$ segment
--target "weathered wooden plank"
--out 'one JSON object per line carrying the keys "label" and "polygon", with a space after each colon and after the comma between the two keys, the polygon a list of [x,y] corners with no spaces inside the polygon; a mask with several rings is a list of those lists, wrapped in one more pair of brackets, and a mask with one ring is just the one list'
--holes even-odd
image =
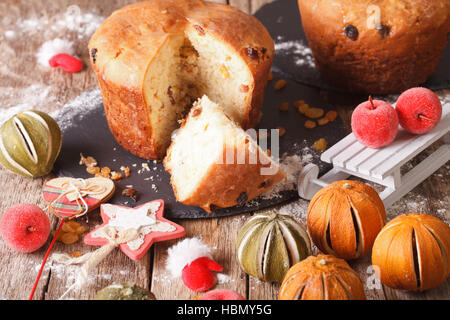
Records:
{"label": "weathered wooden plank", "polygon": [[[235,245],[237,231],[242,225],[248,215],[244,215],[246,214],[233,217],[227,217],[219,219],[185,220],[180,222],[186,229],[186,237],[201,237],[206,244],[213,248],[213,258],[224,267],[223,273],[228,279],[222,283],[218,283],[214,288],[225,288],[234,290],[245,297],[247,296],[246,279],[246,275],[240,269],[236,260]],[[186,288],[180,279],[172,279],[166,269],[167,249],[178,242],[175,240],[156,244],[153,262],[152,279],[151,287],[158,299],[194,299],[201,295]]]}

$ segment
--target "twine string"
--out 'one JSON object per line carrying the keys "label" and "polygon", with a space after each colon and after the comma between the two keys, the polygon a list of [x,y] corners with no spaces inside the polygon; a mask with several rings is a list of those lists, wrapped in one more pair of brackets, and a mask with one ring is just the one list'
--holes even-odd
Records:
{"label": "twine string", "polygon": [[58,216],[59,217],[55,209],[54,204],[59,200],[65,196],[69,196],[72,192],[76,194],[76,202],[79,208],[78,212],[74,214],[72,218],[76,218],[81,216],[87,213],[89,209],[88,205],[84,198],[85,196],[90,195],[95,195],[100,194],[105,192],[105,187],[100,186],[96,184],[89,186],[86,184],[86,180],[82,179],[76,179],[76,181],[80,182],[81,186],[75,184],[71,181],[66,182],[61,185],[63,192],[56,198],[49,203],[48,207],[48,211]]}
{"label": "twine string", "polygon": [[71,265],[82,264],[75,281],[63,294],[59,299],[60,300],[67,296],[67,294],[76,288],[80,289],[87,284],[90,271],[95,267],[115,248],[121,244],[134,240],[139,236],[139,231],[135,229],[128,229],[120,233],[115,227],[105,227],[105,237],[108,241],[108,244],[104,245],[98,249],[92,252],[84,254],[83,256],[77,257],[71,257],[66,254],[53,254],[52,259],[54,261],[66,265]]}

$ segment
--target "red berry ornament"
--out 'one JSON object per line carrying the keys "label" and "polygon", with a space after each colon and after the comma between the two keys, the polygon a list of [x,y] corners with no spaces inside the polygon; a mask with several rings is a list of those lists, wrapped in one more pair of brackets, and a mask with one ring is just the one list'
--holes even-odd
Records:
{"label": "red berry ornament", "polygon": [[218,272],[223,270],[222,266],[214,261],[206,257],[202,257],[193,261],[185,266],[182,271],[182,279],[184,284],[190,289],[197,292],[207,291],[214,285],[215,281],[214,274],[210,271],[214,271]]}
{"label": "red berry ornament", "polygon": [[399,97],[396,104],[396,109],[400,124],[407,131],[414,134],[423,134],[434,128],[440,120],[442,115],[442,105],[436,94],[432,91],[425,88],[419,87],[417,88],[412,88],[402,93]]}
{"label": "red berry ornament", "polygon": [[391,105],[384,101],[378,100],[373,100],[370,96],[368,101],[364,102],[356,107],[352,115],[351,124],[352,130],[357,140],[364,145],[371,148],[377,149],[390,144],[396,137],[398,130],[399,122],[397,114],[395,110]]}
{"label": "red berry ornament", "polygon": [[50,221],[44,211],[35,205],[29,204],[18,204],[7,209],[3,214],[0,220],[0,233],[5,243],[12,249],[19,252],[28,253],[35,251],[44,245],[50,233]]}
{"label": "red berry ornament", "polygon": [[53,56],[49,61],[49,65],[52,67],[59,67],[65,71],[73,73],[78,72],[83,68],[83,64],[82,61],[68,54],[64,53],[60,53]]}
{"label": "red berry ornament", "polygon": [[207,293],[200,298],[200,300],[245,300],[245,298],[240,295],[240,294],[236,292],[231,290],[221,289],[216,289],[218,290],[213,290]]}

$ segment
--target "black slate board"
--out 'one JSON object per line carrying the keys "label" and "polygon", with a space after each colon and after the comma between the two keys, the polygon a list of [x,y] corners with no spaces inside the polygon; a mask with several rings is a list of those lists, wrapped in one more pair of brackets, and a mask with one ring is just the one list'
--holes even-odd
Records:
{"label": "black slate board", "polygon": [[[307,47],[307,41],[302,26],[297,0],[277,0],[262,7],[254,14],[266,27],[277,45],[291,41],[299,41]],[[302,51],[290,50],[277,50],[273,64],[273,69],[287,77],[300,83],[338,92],[344,92],[343,89],[335,86],[322,77],[319,71],[308,63],[300,65],[294,62],[300,59],[313,59],[311,53],[306,54]],[[427,81],[423,86],[436,90],[450,88],[450,41],[445,50],[439,65],[435,72]]]}
{"label": "black slate board", "polygon": [[[163,199],[165,203],[165,216],[170,219],[191,218],[207,218],[232,215],[262,209],[297,198],[297,191],[285,191],[276,198],[254,201],[245,206],[222,209],[213,214],[209,214],[197,207],[190,207],[176,202],[172,189],[169,182],[170,176],[164,169],[162,164],[144,160],[132,155],[117,144],[108,128],[98,90],[97,91],[84,93],[84,97],[76,99],[63,108],[58,119],[63,131],[63,144],[61,153],[54,167],[54,173],[59,176],[86,178],[93,177],[85,171],[85,167],[78,164],[80,151],[86,156],[92,156],[96,158],[100,166],[106,166],[118,171],[122,165],[130,167],[132,171],[130,177],[116,182],[116,192],[109,203],[131,206],[135,206],[154,199]],[[275,73],[273,81],[269,82],[265,95],[263,107],[263,116],[259,128],[271,129],[282,125],[286,130],[286,134],[280,138],[280,156],[284,153],[301,155],[310,154],[312,162],[320,165],[321,173],[327,172],[331,168],[320,161],[320,153],[309,149],[317,139],[324,137],[331,146],[345,136],[346,132],[343,124],[340,119],[321,127],[310,130],[304,128],[305,117],[292,107],[288,112],[279,112],[279,105],[285,101],[292,102],[299,99],[303,99],[311,105],[321,107],[326,110],[330,109],[319,93],[319,89],[311,88],[289,80],[286,87],[278,92],[273,89],[273,85],[278,77]],[[120,194],[127,185],[131,185],[139,191],[140,197],[136,203]],[[148,164],[151,171],[137,174],[144,162]],[[74,105],[78,105],[84,104],[79,113],[75,112]],[[93,95],[96,99],[86,99],[85,95]],[[153,181],[144,179],[154,176]],[[156,186],[157,190],[152,189],[152,183]]]}

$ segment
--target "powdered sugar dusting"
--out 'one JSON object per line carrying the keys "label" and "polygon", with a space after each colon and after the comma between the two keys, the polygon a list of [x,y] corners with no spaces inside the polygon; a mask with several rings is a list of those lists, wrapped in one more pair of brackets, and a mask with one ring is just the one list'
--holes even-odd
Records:
{"label": "powdered sugar dusting", "polygon": [[284,180],[277,184],[270,190],[262,194],[259,198],[264,200],[278,198],[282,197],[281,193],[284,191],[295,190],[297,189],[297,182],[299,174],[303,167],[305,165],[313,161],[314,157],[313,152],[309,147],[305,146],[303,148],[299,148],[299,144],[295,144],[291,149],[296,153],[292,154],[284,153],[281,158],[280,163],[280,169],[284,172],[286,176]]}
{"label": "powdered sugar dusting", "polygon": [[275,49],[276,55],[289,56],[292,58],[296,65],[308,67],[314,69],[315,67],[314,58],[311,50],[304,42],[300,40],[290,41],[282,41],[282,37],[277,37],[275,44]]}
{"label": "powdered sugar dusting", "polygon": [[68,128],[74,126],[81,124],[83,119],[98,106],[102,102],[102,98],[99,89],[95,89],[82,93],[80,96],[66,104],[61,111],[56,112],[51,115],[57,118],[56,119],[60,127],[63,131]]}
{"label": "powdered sugar dusting", "polygon": [[[93,34],[96,29],[104,19],[104,17],[95,13],[97,12],[84,12],[81,8],[76,5],[69,6],[65,12],[48,17],[46,11],[42,12],[42,16],[33,15],[29,16],[24,19],[18,19],[15,21],[6,21],[11,26],[11,30],[8,30],[8,34],[4,33],[9,39],[18,38],[22,33],[31,34],[42,34],[46,37],[48,37],[63,30],[66,32],[71,31],[77,33],[77,38],[80,39],[84,37],[88,37]],[[10,17],[5,17],[6,20]]]}
{"label": "powdered sugar dusting", "polygon": [[0,95],[2,98],[2,103],[8,105],[8,101],[15,101],[17,104],[14,106],[5,109],[1,109],[0,114],[0,125],[18,113],[29,110],[34,109],[43,111],[41,106],[49,102],[54,102],[54,98],[51,94],[52,89],[51,87],[39,84],[33,84],[24,88],[0,88]]}

